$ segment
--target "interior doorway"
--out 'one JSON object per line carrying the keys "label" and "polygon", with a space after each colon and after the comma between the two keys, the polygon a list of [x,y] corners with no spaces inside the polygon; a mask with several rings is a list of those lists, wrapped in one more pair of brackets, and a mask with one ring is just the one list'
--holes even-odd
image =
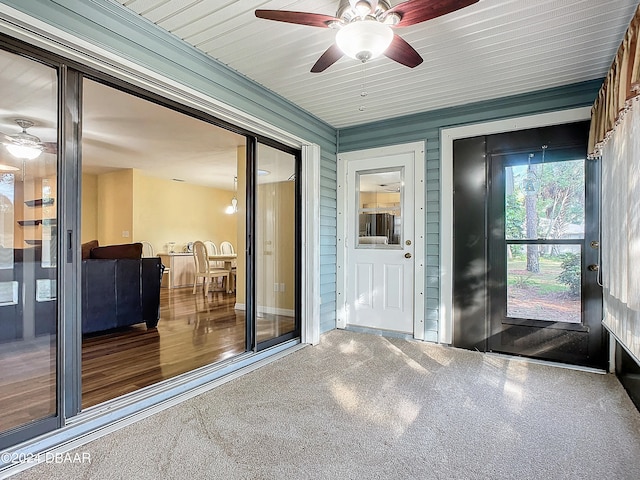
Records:
{"label": "interior doorway", "polygon": [[597,284],[598,254],[598,202],[599,176],[597,163],[586,160],[587,122],[570,124],[457,140],[454,144],[454,345],[465,348],[500,352],[599,368],[604,366],[604,334],[600,323],[602,303],[600,290]]}

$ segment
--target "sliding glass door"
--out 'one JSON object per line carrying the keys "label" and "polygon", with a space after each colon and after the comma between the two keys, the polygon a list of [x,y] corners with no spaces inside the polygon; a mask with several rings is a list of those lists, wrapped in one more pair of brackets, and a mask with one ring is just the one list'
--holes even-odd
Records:
{"label": "sliding glass door", "polygon": [[[150,96],[137,95],[116,84],[102,83],[102,79],[85,79],[83,83],[82,190],[81,204],[82,274],[84,307],[82,331],[82,409],[90,408],[120,396],[246,352],[245,274],[246,196],[246,136],[212,123],[212,119],[191,115]],[[120,270],[135,261],[122,258],[104,259],[105,252],[142,245],[142,274],[126,275]],[[208,274],[196,265],[193,246],[197,241],[204,244],[208,258]],[[142,297],[124,298],[117,292],[131,282],[142,286]],[[157,258],[164,267],[159,289],[146,287],[157,284],[157,278],[146,278]],[[139,302],[152,305],[153,318],[131,311]],[[124,319],[118,311],[130,312]]]}
{"label": "sliding glass door", "polygon": [[[209,374],[230,358],[251,353],[300,337],[300,151],[252,134],[195,109],[177,103],[41,51],[5,38],[0,55],[0,360],[0,451],[65,425],[66,420],[91,409],[98,414],[105,403],[128,394],[127,403],[134,406],[137,390],[146,389],[146,395],[161,383],[176,376]],[[200,273],[193,245],[200,242],[206,245],[206,280]]]}
{"label": "sliding glass door", "polygon": [[57,222],[59,205],[57,192],[58,178],[57,148],[58,130],[58,69],[14,53],[0,50],[0,365],[0,449],[57,427],[59,420],[58,383],[58,243]]}
{"label": "sliding glass door", "polygon": [[255,324],[258,350],[299,335],[300,328],[299,313],[299,221],[299,190],[298,183],[299,154],[260,143],[257,148],[255,195]]}

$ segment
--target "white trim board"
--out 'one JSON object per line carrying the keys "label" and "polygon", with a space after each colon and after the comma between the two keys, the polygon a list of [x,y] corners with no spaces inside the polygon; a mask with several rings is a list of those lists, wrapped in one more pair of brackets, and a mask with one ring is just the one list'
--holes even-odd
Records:
{"label": "white trim board", "polygon": [[453,340],[453,141],[457,139],[549,126],[581,121],[590,119],[591,106],[577,108],[488,122],[440,129],[441,162],[440,169],[440,189],[441,193],[440,202],[440,301],[438,339],[439,343],[451,344]]}
{"label": "white trim board", "polygon": [[392,155],[400,155],[406,153],[414,153],[414,202],[415,206],[414,243],[414,313],[413,338],[424,341],[425,335],[425,249],[426,229],[425,206],[425,158],[426,146],[425,142],[421,141],[338,154],[337,175],[337,240],[336,309],[336,322],[337,328],[343,329],[347,327],[346,288],[346,246],[345,241],[347,229],[347,199],[345,195],[345,189],[347,178],[346,161]]}

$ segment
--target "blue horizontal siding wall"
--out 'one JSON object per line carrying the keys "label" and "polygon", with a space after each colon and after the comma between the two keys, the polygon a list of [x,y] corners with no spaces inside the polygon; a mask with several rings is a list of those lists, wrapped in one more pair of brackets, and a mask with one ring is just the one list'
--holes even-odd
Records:
{"label": "blue horizontal siding wall", "polygon": [[561,87],[471,104],[421,113],[383,121],[338,130],[338,153],[419,141],[426,141],[425,173],[426,185],[426,264],[425,339],[431,341],[438,341],[440,293],[439,289],[440,265],[440,234],[439,230],[440,214],[440,129],[449,127],[587,106],[592,105],[603,80],[594,80]]}
{"label": "blue horizontal siding wall", "polygon": [[321,258],[320,273],[322,302],[321,307],[321,332],[335,328],[335,274],[336,254],[335,250],[336,208],[336,129],[286,100],[225,66],[118,3],[106,0],[0,0],[4,3],[33,17],[116,54],[126,59],[203,93],[308,141],[319,145],[321,149]]}

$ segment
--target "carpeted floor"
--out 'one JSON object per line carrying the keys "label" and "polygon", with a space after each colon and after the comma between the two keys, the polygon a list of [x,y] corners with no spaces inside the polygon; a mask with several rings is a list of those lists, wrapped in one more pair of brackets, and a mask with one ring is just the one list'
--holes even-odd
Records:
{"label": "carpeted floor", "polygon": [[75,453],[90,453],[91,464],[39,465],[14,477],[18,480],[35,479],[499,479],[640,479],[640,415],[614,376],[575,371],[423,343],[343,331],[325,333],[319,346],[309,347],[197,397],[79,448]]}

